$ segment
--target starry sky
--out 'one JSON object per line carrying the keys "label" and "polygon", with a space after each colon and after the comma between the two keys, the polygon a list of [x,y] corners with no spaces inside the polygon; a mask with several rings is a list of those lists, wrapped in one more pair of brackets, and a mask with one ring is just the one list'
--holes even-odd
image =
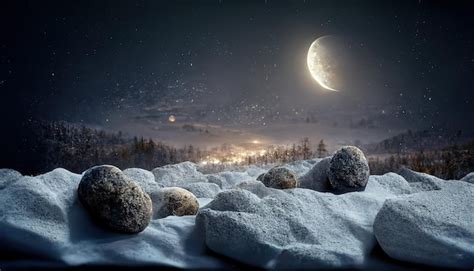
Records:
{"label": "starry sky", "polygon": [[[334,146],[360,140],[367,142],[377,141],[407,130],[429,129],[439,131],[454,129],[472,130],[471,124],[474,120],[474,29],[471,16],[473,5],[466,1],[236,1],[13,1],[1,8],[0,71],[1,114],[5,124],[18,133],[28,132],[28,123],[35,119],[60,120],[112,131],[123,131],[129,135],[142,135],[177,145],[193,142],[198,145],[209,146],[226,142],[234,143],[256,140],[274,143],[295,141],[305,136],[315,139],[324,138]],[[327,35],[340,37],[344,42],[344,51],[334,52],[341,64],[336,74],[345,86],[339,93],[325,90],[311,77],[306,64],[308,48],[315,39]],[[167,121],[172,114],[177,120],[173,123]]]}

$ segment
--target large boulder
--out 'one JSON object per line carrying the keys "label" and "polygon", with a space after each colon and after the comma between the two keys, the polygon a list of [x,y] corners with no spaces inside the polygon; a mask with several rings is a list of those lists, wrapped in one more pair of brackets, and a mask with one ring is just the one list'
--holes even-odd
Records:
{"label": "large boulder", "polygon": [[369,168],[367,160],[362,152],[359,148],[352,146],[345,146],[338,150],[331,159],[328,175],[329,182],[334,192],[339,193],[343,193],[357,191],[363,191],[367,183],[369,176]]}
{"label": "large boulder", "polygon": [[[229,267],[223,260],[208,254],[203,238],[195,228],[195,216],[171,216],[164,219],[152,220],[147,228],[139,234],[129,235],[118,234],[105,229],[92,221],[88,213],[78,200],[77,189],[82,176],[63,169],[56,169],[45,174],[34,177],[22,176],[13,182],[9,182],[0,192],[0,258],[5,260],[8,255],[13,255],[22,261],[9,261],[0,263],[6,269],[24,269],[26,262],[29,268],[38,267],[42,269],[62,269],[67,267],[112,265],[119,266],[138,267],[149,266],[172,267],[188,269],[203,269],[224,268]],[[0,184],[3,179],[0,174]]]}
{"label": "large boulder", "polygon": [[299,188],[284,190],[269,188],[257,185],[255,180],[239,184],[240,189],[229,190],[219,193],[213,201],[199,211],[196,220],[198,228],[205,237],[206,244],[211,250],[241,262],[263,268],[281,267],[286,268],[341,268],[364,267],[369,256],[376,243],[372,229],[374,218],[386,199],[406,192],[409,187],[405,180],[396,174],[370,177],[366,191],[362,192],[337,195]]}
{"label": "large boulder", "polygon": [[78,187],[78,193],[79,199],[92,216],[95,219],[101,224],[115,231],[125,233],[137,233],[143,231],[148,225],[150,221],[152,213],[152,205],[150,197],[133,181],[128,177],[119,169],[113,166],[104,165],[92,167],[84,173]]}
{"label": "large boulder", "polygon": [[265,186],[278,189],[283,189],[296,188],[298,185],[298,180],[296,174],[292,171],[284,167],[275,167],[271,169],[261,177],[261,181]]}
{"label": "large boulder", "polygon": [[195,215],[199,208],[199,203],[196,197],[192,193],[185,189],[177,187],[165,187],[151,194],[151,196],[153,203],[153,218],[164,218],[168,216],[176,216]]}
{"label": "large boulder", "polygon": [[199,172],[196,164],[189,162],[183,162],[177,164],[167,165],[153,169],[152,172],[155,177],[155,181],[165,187],[171,187],[189,183],[194,182],[206,182],[206,176]]}
{"label": "large boulder", "polygon": [[375,235],[383,250],[391,257],[400,260],[442,267],[459,268],[472,268],[474,264],[474,185],[464,182],[449,182],[442,189],[413,194],[405,197],[393,198],[387,200],[375,219],[374,226]]}

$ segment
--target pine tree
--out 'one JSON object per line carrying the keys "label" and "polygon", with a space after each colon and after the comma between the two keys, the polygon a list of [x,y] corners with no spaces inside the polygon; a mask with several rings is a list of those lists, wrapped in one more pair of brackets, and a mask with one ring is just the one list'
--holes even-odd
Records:
{"label": "pine tree", "polygon": [[325,143],[324,143],[323,139],[321,139],[318,145],[317,150],[318,158],[322,158],[326,156],[327,156],[328,152],[327,152]]}
{"label": "pine tree", "polygon": [[309,159],[312,155],[312,153],[309,139],[306,137],[302,139],[301,144],[301,150],[302,158],[305,160]]}

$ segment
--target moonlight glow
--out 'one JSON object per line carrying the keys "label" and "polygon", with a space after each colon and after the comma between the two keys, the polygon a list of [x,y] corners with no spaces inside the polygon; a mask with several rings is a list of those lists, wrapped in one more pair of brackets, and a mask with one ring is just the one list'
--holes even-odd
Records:
{"label": "moonlight glow", "polygon": [[326,48],[322,43],[323,40],[330,36],[323,36],[314,41],[311,45],[308,52],[307,58],[307,62],[308,68],[313,78],[324,88],[328,90],[335,91],[339,91],[331,86],[336,75],[334,74],[330,59],[329,48]]}

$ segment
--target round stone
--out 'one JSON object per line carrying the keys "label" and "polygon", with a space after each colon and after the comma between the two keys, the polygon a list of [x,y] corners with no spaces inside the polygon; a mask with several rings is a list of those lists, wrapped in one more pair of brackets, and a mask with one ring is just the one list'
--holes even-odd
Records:
{"label": "round stone", "polygon": [[125,233],[137,233],[143,231],[148,225],[150,221],[152,213],[152,203],[150,197],[133,181],[128,177],[119,169],[113,166],[105,165],[92,167],[85,172],[80,182],[78,189],[78,193],[79,199],[94,219],[101,224],[114,231]]}
{"label": "round stone", "polygon": [[333,156],[330,162],[330,164],[328,176],[329,182],[334,192],[341,193],[356,191],[364,191],[367,184],[369,176],[369,168],[367,160],[363,153],[359,148],[352,146],[346,146],[338,150]]}
{"label": "round stone", "polygon": [[288,169],[283,167],[276,167],[269,170],[263,177],[259,177],[265,186],[278,189],[283,189],[296,188],[298,184],[298,181],[295,173]]}
{"label": "round stone", "polygon": [[197,199],[195,195],[187,190],[182,188],[176,187],[167,187],[159,190],[151,194],[151,196],[153,203],[153,209],[154,211],[153,218],[164,218],[168,216],[176,216],[195,215],[199,208],[199,204]]}

